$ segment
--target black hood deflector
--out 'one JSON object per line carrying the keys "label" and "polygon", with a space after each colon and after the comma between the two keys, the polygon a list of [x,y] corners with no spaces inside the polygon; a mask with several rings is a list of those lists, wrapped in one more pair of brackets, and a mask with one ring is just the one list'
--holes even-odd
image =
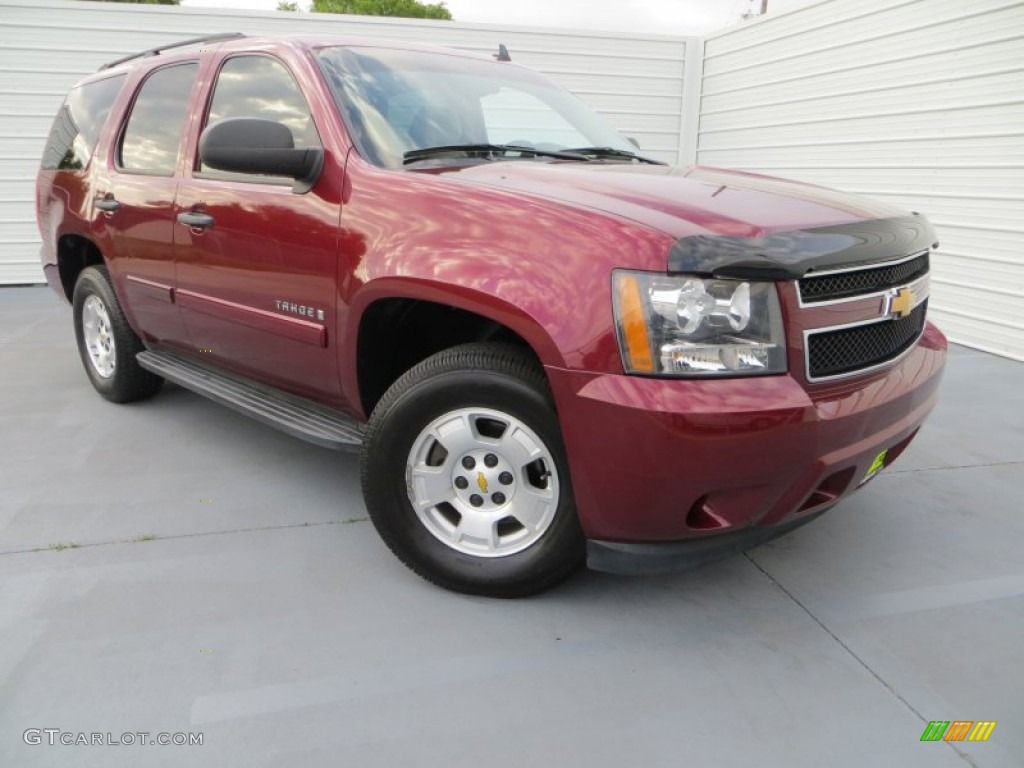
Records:
{"label": "black hood deflector", "polygon": [[668,271],[673,272],[704,274],[722,278],[777,280],[796,280],[813,270],[864,265],[915,254],[937,245],[934,230],[923,216],[915,214],[902,217],[863,221],[831,226],[781,232],[757,238],[699,235],[682,238],[673,245],[668,258]]}

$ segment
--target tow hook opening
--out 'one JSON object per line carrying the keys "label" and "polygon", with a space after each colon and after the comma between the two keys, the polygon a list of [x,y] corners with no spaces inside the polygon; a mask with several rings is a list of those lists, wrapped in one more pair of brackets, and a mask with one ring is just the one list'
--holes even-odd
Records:
{"label": "tow hook opening", "polygon": [[797,515],[834,502],[846,492],[854,478],[856,471],[856,467],[852,466],[830,475],[810,494],[798,510]]}

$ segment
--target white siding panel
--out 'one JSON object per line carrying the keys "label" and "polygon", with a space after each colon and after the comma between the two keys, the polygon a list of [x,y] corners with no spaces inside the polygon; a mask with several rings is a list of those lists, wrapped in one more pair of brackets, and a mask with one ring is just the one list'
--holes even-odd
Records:
{"label": "white siding panel", "polygon": [[[794,46],[807,46],[805,41],[808,36],[820,36],[829,26],[840,26],[857,19],[868,18],[891,9],[913,4],[917,0],[861,0],[857,2],[823,2],[800,9],[799,13],[786,15],[784,24],[775,22],[782,17],[772,16],[758,23],[730,29],[708,35],[706,39],[707,48],[704,55],[708,58],[726,54],[734,54],[750,48],[760,49],[763,45],[782,39],[789,39]],[[770,27],[764,22],[771,22]]]}
{"label": "white siding panel", "polygon": [[[772,82],[780,77],[803,71],[829,71],[856,66],[858,61],[873,63],[904,60],[935,50],[936,46],[947,49],[958,49],[1019,36],[1024,32],[1019,0],[923,0],[918,0],[856,20],[857,24],[841,25],[833,24],[795,40],[787,37],[727,56],[716,54],[715,38],[706,43],[705,76],[727,78],[730,74],[747,71],[754,81]],[[830,0],[835,4],[851,0]],[[781,17],[774,22],[784,23]],[[773,23],[771,18],[762,23]]]}
{"label": "white siding panel", "polygon": [[[1012,99],[1024,81],[1024,69],[1017,68],[1009,70],[952,79],[927,80],[883,87],[875,87],[811,97],[801,90],[790,89],[789,98],[771,103],[760,103],[757,109],[757,120],[766,123],[779,123],[791,118],[794,107],[807,108],[842,119],[842,115],[880,114],[889,115],[905,113],[910,103],[942,103],[959,105],[1002,103]],[[702,124],[712,130],[716,124],[728,126],[735,117],[749,109],[745,104],[734,105],[717,110],[707,108],[702,111]]]}
{"label": "white siding panel", "polygon": [[942,243],[933,263],[932,316],[953,340],[1024,360],[1024,3],[1016,0],[827,0],[814,5],[714,34],[706,39],[697,154],[700,163],[799,179],[876,197],[929,215]]}
{"label": "white siding panel", "polygon": [[818,141],[869,141],[889,133],[906,139],[918,136],[941,137],[946,135],[953,137],[962,134],[977,135],[993,129],[1005,130],[1024,114],[1024,100],[1015,95],[1001,103],[968,103],[960,105],[944,103],[909,105],[907,109],[896,112],[873,112],[868,114],[849,112],[824,115],[816,111],[794,110],[786,120],[758,123],[758,112],[732,113],[732,121],[722,121],[720,114],[701,118],[700,129],[701,138],[700,147],[712,149],[743,144],[756,140],[771,144],[802,136],[812,143]]}
{"label": "white siding panel", "polygon": [[821,170],[827,165],[835,167],[897,164],[901,167],[922,165],[933,167],[944,164],[991,164],[996,157],[1005,165],[1024,165],[1024,144],[1018,135],[990,134],[948,137],[941,136],[900,138],[889,136],[869,140],[842,142],[829,139],[797,140],[789,139],[773,144],[758,141],[743,147],[726,146],[719,150],[706,148],[701,152],[702,162],[709,165],[719,165],[727,161],[746,169],[769,173],[785,169]]}
{"label": "white siding panel", "polygon": [[[860,166],[844,165],[825,165],[815,168],[778,166],[759,170],[759,172],[881,198],[893,192],[909,199],[894,202],[905,207],[915,207],[911,203],[914,197],[937,193],[958,196],[962,194],[980,195],[987,199],[1021,193],[1024,167],[961,165],[952,164],[931,167],[864,164]],[[728,162],[728,167],[739,167],[736,163]]]}
{"label": "white siding panel", "polygon": [[23,218],[13,218],[11,219],[0,219],[0,241],[11,242],[20,242],[31,241],[36,237],[38,232],[34,218],[27,219]]}
{"label": "white siding panel", "polygon": [[[1019,267],[1024,249],[1024,237],[1019,233],[983,229],[973,230],[939,224],[936,229],[941,245],[939,255],[949,252],[968,258],[977,258],[982,256],[1003,261],[1011,261]],[[1019,308],[1015,315],[1019,318],[1024,318],[1024,313]],[[990,287],[997,288],[998,284],[994,283]]]}
{"label": "white siding panel", "polygon": [[32,219],[35,172],[50,125],[70,85],[108,61],[148,48],[185,38],[226,31],[273,35],[332,34],[386,38],[460,48],[484,54],[495,52],[499,43],[507,44],[515,61],[548,74],[601,112],[618,128],[636,139],[650,156],[670,162],[678,162],[683,108],[684,67],[687,39],[672,36],[562,31],[420,20],[171,7],[57,0],[0,0],[0,283],[38,282],[43,278],[38,263],[38,239]]}
{"label": "white siding panel", "polygon": [[19,285],[38,283],[43,280],[40,265],[38,240],[30,244],[15,243],[20,256],[16,258],[3,258],[3,264],[4,284]]}
{"label": "white siding panel", "polygon": [[933,296],[929,306],[930,318],[949,334],[964,334],[978,340],[970,346],[1004,355],[1007,347],[1012,348],[1024,331],[1024,322],[1019,314],[1005,314],[1020,306],[1020,297],[993,295],[989,290],[937,283],[933,287]]}
{"label": "white siding panel", "polygon": [[[959,46],[949,49],[917,52],[912,56],[838,68],[829,67],[812,71],[797,71],[790,77],[785,77],[769,82],[755,82],[748,70],[727,81],[722,78],[705,82],[703,105],[709,111],[717,111],[734,105],[747,108],[769,104],[852,93],[872,92],[894,87],[900,88],[916,82],[923,84],[934,82],[952,83],[956,81],[996,73],[1010,69],[1019,71],[1019,64],[1014,66],[1014,58],[1023,40],[1017,35],[998,41],[986,42],[984,46]],[[742,99],[738,100],[732,94],[745,90]]]}
{"label": "white siding panel", "polygon": [[7,221],[14,220],[24,215],[24,208],[22,203],[17,200],[8,200],[0,199],[0,221]]}
{"label": "white siding panel", "polygon": [[12,158],[41,157],[45,146],[45,137],[37,136],[18,136],[5,132],[0,132],[0,150],[4,159]]}
{"label": "white siding panel", "polygon": [[[873,196],[901,206],[928,212],[929,219],[933,222],[939,222],[944,228],[949,226],[949,222],[968,221],[973,227],[988,230],[1000,230],[1009,227],[1024,228],[1024,198],[1000,198],[989,195],[973,198],[967,197],[965,193],[955,192],[942,197],[922,191],[899,194],[888,192]],[[1024,269],[1020,276],[1024,280]]]}
{"label": "white siding panel", "polygon": [[672,77],[648,78],[639,84],[634,78],[616,73],[603,75],[598,79],[587,73],[563,73],[557,75],[558,82],[590,103],[589,94],[634,94],[641,97],[656,96],[678,99],[681,95],[678,79]]}
{"label": "white siding panel", "polygon": [[[960,286],[973,289],[987,290],[995,295],[1009,296],[1018,300],[1024,295],[1024,282],[1021,278],[1020,271],[1012,262],[985,260],[963,257],[944,252],[937,257],[936,274],[932,278],[933,288],[941,298],[942,292],[952,291],[953,295],[951,300],[955,300]],[[1005,318],[1011,321],[1018,321],[1022,319],[1018,315]],[[998,286],[993,289],[984,286]],[[986,300],[985,307],[990,306]]]}

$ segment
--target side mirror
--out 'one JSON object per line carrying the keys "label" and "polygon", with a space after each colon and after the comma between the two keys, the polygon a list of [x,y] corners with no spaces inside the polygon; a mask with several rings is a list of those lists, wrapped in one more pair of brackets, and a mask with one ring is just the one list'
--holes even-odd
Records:
{"label": "side mirror", "polygon": [[291,131],[282,123],[260,118],[241,117],[224,119],[207,126],[200,137],[199,150],[202,162],[211,168],[230,172],[284,176],[295,179],[293,192],[304,193],[311,189],[320,175],[324,160],[323,148],[295,148]]}
{"label": "side mirror", "polygon": [[624,137],[635,147],[639,150],[641,149],[639,141],[635,137],[629,136]]}

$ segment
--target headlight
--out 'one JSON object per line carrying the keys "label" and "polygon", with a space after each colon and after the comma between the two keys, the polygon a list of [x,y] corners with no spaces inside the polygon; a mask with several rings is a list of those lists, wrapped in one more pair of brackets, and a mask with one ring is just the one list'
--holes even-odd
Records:
{"label": "headlight", "polygon": [[671,376],[718,376],[776,374],[786,371],[785,341],[777,292],[774,283],[714,279],[616,270],[613,276],[613,291],[616,326],[624,366],[627,372]]}

